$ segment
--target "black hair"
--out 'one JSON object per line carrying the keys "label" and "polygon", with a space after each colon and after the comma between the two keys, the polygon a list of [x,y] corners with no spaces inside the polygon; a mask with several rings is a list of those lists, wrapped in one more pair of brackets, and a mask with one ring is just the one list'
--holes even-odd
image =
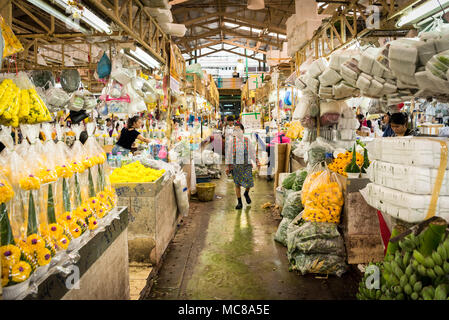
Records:
{"label": "black hair", "polygon": [[408,121],[408,117],[407,114],[399,112],[397,113],[393,113],[390,118],[390,124],[395,123],[393,124],[402,125],[406,125]]}
{"label": "black hair", "polygon": [[88,134],[86,130],[85,130],[81,132],[80,135],[79,139],[82,144],[83,144],[83,146],[88,138]]}
{"label": "black hair", "polygon": [[240,129],[244,132],[245,129],[244,128],[243,124],[239,123],[236,123],[236,126],[242,128]]}
{"label": "black hair", "polygon": [[129,118],[127,122],[127,128],[129,129],[133,127],[133,125],[141,118],[138,116],[134,116],[130,118]]}
{"label": "black hair", "polygon": [[226,120],[227,121],[234,121],[235,120],[233,115],[229,115]]}
{"label": "black hair", "polygon": [[364,118],[363,114],[358,114],[357,117],[358,120],[363,120]]}

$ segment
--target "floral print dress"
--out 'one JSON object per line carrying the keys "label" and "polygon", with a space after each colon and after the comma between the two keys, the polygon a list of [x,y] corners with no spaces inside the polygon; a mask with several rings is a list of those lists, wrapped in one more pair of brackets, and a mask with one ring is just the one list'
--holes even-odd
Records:
{"label": "floral print dress", "polygon": [[252,161],[259,165],[258,159],[254,148],[247,137],[241,139],[234,137],[230,137],[233,139],[231,144],[229,144],[229,148],[226,153],[226,162],[230,167],[233,177],[234,183],[244,188],[250,188],[254,186],[254,182],[252,172],[252,166],[251,161]]}

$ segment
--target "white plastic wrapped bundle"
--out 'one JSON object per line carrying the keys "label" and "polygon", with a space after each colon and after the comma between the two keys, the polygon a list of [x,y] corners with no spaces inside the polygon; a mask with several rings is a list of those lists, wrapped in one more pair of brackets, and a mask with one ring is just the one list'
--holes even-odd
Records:
{"label": "white plastic wrapped bundle", "polygon": [[319,80],[321,84],[321,86],[331,86],[339,82],[342,78],[338,72],[333,69],[329,68],[328,68],[319,76]]}
{"label": "white plastic wrapped bundle", "polygon": [[295,86],[299,89],[301,90],[306,88],[306,84],[304,78],[304,76],[301,76],[295,80]]}
{"label": "white plastic wrapped bundle", "polygon": [[309,90],[316,94],[318,94],[319,84],[320,84],[318,80],[312,77],[308,77],[306,80],[307,88]]}
{"label": "white plastic wrapped bundle", "polygon": [[362,73],[359,77],[356,83],[356,87],[363,91],[368,91],[369,88],[371,83],[371,77],[366,74]]}
{"label": "white plastic wrapped bundle", "polygon": [[367,91],[368,95],[374,97],[379,96],[383,88],[383,84],[374,79],[372,79],[369,87]]}
{"label": "white plastic wrapped bundle", "polygon": [[410,39],[402,39],[396,40],[391,42],[389,49],[389,53],[388,57],[390,61],[390,70],[391,68],[391,60],[396,60],[410,63],[416,65],[418,58],[418,53],[417,46],[421,44],[419,41]]}
{"label": "white plastic wrapped bundle", "polygon": [[344,81],[342,81],[336,85],[333,86],[333,94],[334,98],[338,100],[350,97],[355,93],[356,89],[348,83]]}
{"label": "white plastic wrapped bundle", "polygon": [[434,39],[430,39],[427,41],[423,41],[417,46],[419,62],[420,65],[426,65],[427,62],[437,53],[436,42]]}
{"label": "white plastic wrapped bundle", "polygon": [[368,48],[361,54],[359,63],[358,64],[358,68],[364,72],[368,74],[372,74],[373,63],[377,60],[375,59],[378,54],[380,50],[379,48],[369,47],[371,48]]}
{"label": "white plastic wrapped bundle", "polygon": [[[386,139],[377,138],[367,144],[368,151],[369,151],[371,160],[378,160],[386,162],[415,166],[419,167],[438,168],[440,164],[441,145],[436,141],[418,137],[395,137]],[[449,143],[446,138],[437,139],[448,145]]]}
{"label": "white plastic wrapped bundle", "polygon": [[[406,193],[379,185],[370,182],[365,189],[360,190],[360,192],[369,205],[395,218],[411,223],[416,223],[425,220],[427,215],[431,200],[431,195],[418,195]],[[435,215],[449,221],[449,196],[439,196],[437,206],[435,211]]]}
{"label": "white plastic wrapped bundle", "polygon": [[416,65],[407,61],[404,60],[390,59],[389,62],[390,67],[393,73],[397,76],[397,74],[401,74],[410,76],[414,77],[413,76],[416,70]]}
{"label": "white plastic wrapped bundle", "polygon": [[150,14],[150,15],[156,19],[158,23],[172,23],[173,21],[173,17],[171,11],[167,9],[155,8],[147,8],[147,10]]}
{"label": "white plastic wrapped bundle", "polygon": [[324,58],[320,58],[313,62],[310,66],[308,73],[311,77],[316,78],[324,72],[326,68],[327,64],[327,60]]}
{"label": "white plastic wrapped bundle", "polygon": [[340,114],[341,112],[341,106],[339,102],[335,101],[321,101],[320,106],[320,116],[323,116],[324,114],[331,113],[336,113]]}
{"label": "white plastic wrapped bundle", "polygon": [[329,67],[339,72],[342,64],[346,61],[352,58],[351,57],[351,56],[344,54],[332,54],[330,57],[329,63]]}
{"label": "white plastic wrapped bundle", "polygon": [[186,26],[182,24],[164,23],[160,23],[160,25],[163,31],[173,36],[180,37],[184,37],[185,34],[187,30]]}
{"label": "white plastic wrapped bundle", "polygon": [[[448,50],[449,50],[449,34],[446,34],[441,37],[441,38],[434,40],[435,42],[436,51],[438,52],[442,52]],[[430,39],[429,41],[431,41]]]}
{"label": "white plastic wrapped bundle", "polygon": [[[439,169],[403,165],[384,162],[375,160],[371,163],[368,172],[369,178],[373,183],[404,192],[416,194],[432,194]],[[446,172],[440,192],[440,195],[445,196],[449,196],[449,174]]]}
{"label": "white plastic wrapped bundle", "polygon": [[185,174],[186,173],[181,172],[177,173],[173,182],[175,190],[176,199],[179,212],[184,216],[187,216],[189,212],[189,202],[188,191],[187,180]]}

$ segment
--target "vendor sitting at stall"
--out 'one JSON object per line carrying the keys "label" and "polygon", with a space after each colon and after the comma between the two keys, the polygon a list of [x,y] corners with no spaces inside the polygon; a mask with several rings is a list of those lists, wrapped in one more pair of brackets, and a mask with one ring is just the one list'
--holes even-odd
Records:
{"label": "vendor sitting at stall", "polygon": [[412,130],[407,127],[408,123],[408,117],[406,113],[404,113],[398,112],[391,115],[390,120],[390,126],[393,132],[393,136],[415,136],[419,134],[416,130]]}
{"label": "vendor sitting at stall", "polygon": [[132,146],[136,139],[138,139],[149,144],[150,140],[146,138],[136,130],[142,127],[142,120],[139,116],[135,116],[128,119],[126,127],[122,129],[118,136],[118,140],[116,144],[112,150],[112,154],[115,155],[119,152],[124,156],[128,154],[131,150]]}

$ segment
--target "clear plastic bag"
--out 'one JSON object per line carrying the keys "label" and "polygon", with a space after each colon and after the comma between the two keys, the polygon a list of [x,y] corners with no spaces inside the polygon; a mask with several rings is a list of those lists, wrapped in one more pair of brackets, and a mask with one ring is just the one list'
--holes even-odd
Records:
{"label": "clear plastic bag", "polygon": [[294,192],[289,194],[285,201],[281,214],[284,218],[294,219],[303,209],[301,198],[301,191],[297,192]]}
{"label": "clear plastic bag", "polygon": [[340,221],[340,215],[344,200],[342,191],[343,189],[336,174],[327,168],[323,170],[316,168],[309,174],[304,183],[302,192],[303,196],[302,201],[304,208],[303,219],[308,221],[327,222],[338,224]]}
{"label": "clear plastic bag", "polygon": [[189,199],[188,192],[187,181],[185,173],[179,171],[178,175],[177,173],[173,182],[175,189],[176,199],[179,212],[185,217],[188,216],[189,210]]}
{"label": "clear plastic bag", "polygon": [[79,72],[75,69],[66,69],[61,72],[60,79],[61,85],[64,91],[68,92],[66,93],[71,93],[77,91],[81,83],[81,78]]}
{"label": "clear plastic bag", "polygon": [[45,97],[49,108],[56,111],[61,108],[63,108],[67,105],[70,100],[70,96],[61,88],[50,87],[46,92]]}
{"label": "clear plastic bag", "polygon": [[23,51],[24,49],[22,45],[18,39],[14,34],[10,26],[6,23],[5,19],[1,16],[0,15],[0,20],[1,36],[2,36],[4,40],[3,57],[4,58],[18,53]]}
{"label": "clear plastic bag", "polygon": [[281,221],[279,225],[276,233],[273,239],[285,246],[287,246],[287,229],[289,224],[291,223],[292,219],[291,219],[284,217]]}

